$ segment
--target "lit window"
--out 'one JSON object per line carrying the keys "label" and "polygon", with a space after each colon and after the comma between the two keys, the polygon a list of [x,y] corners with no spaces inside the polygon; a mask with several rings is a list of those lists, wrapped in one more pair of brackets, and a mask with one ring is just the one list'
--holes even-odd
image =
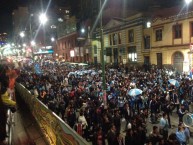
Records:
{"label": "lit window", "polygon": [[131,62],[136,62],[137,60],[137,56],[136,47],[134,46],[130,47],[128,47],[128,61]]}

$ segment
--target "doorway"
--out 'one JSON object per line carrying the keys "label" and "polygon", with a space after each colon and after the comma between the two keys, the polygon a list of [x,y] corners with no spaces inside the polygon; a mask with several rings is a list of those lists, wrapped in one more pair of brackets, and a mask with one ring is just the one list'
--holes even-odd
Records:
{"label": "doorway", "polygon": [[162,53],[157,53],[157,65],[158,69],[162,69]]}
{"label": "doorway", "polygon": [[114,61],[114,65],[118,65],[118,48],[114,48],[113,51]]}
{"label": "doorway", "polygon": [[182,72],[183,70],[183,64],[184,58],[182,53],[180,52],[175,52],[172,57],[173,59],[173,65],[176,69],[177,71]]}

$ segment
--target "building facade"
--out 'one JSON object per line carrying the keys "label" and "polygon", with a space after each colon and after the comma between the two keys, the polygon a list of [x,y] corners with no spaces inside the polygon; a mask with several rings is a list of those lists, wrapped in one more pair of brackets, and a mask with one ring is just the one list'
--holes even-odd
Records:
{"label": "building facade", "polygon": [[[106,63],[114,64],[117,65],[121,63],[124,64],[135,64],[137,63],[142,64],[144,61],[144,55],[148,55],[149,57],[149,51],[143,51],[144,42],[143,37],[144,21],[145,21],[144,17],[142,13],[138,13],[127,18],[128,19],[123,19],[115,18],[110,20],[104,27],[104,37],[105,59]],[[93,51],[92,51],[94,59],[93,59],[96,64],[96,60],[99,64],[101,61],[101,53],[100,42],[95,41],[94,40],[92,44],[93,44]]]}
{"label": "building facade", "polygon": [[91,55],[89,55],[89,51],[87,47],[89,47],[85,44],[85,40],[81,40],[77,38],[79,38],[79,34],[75,31],[57,39],[57,47],[54,48],[54,58],[61,60],[63,60],[67,62],[82,62],[86,63],[91,62]]}
{"label": "building facade", "polygon": [[[187,12],[182,11],[179,14],[178,12],[180,12],[180,8],[169,8],[171,9],[162,10],[160,13],[163,15],[156,15],[152,21],[151,27],[147,29],[144,29],[144,36],[150,38],[150,43],[151,47],[150,54],[150,60],[151,64],[156,64],[159,68],[163,68],[164,65],[170,65],[174,66],[177,70],[181,71],[189,72],[187,71],[191,70],[192,64],[192,50],[190,49],[192,45],[193,41],[193,12],[191,11],[185,11]],[[170,11],[175,12],[177,13],[174,14],[170,13]],[[168,14],[172,14],[173,15],[168,15]]]}

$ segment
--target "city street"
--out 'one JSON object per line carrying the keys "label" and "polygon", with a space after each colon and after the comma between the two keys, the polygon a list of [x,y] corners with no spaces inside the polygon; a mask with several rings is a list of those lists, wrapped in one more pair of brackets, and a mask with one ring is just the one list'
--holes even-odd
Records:
{"label": "city street", "polygon": [[[193,90],[193,0],[66,0],[19,0],[15,1],[7,0],[0,3],[0,145],[10,138],[14,145],[47,145],[87,145],[93,141],[93,145],[102,145],[108,139],[108,145],[143,145],[146,141],[156,145],[163,141],[164,145],[173,144],[186,144],[188,131],[183,128],[181,122],[187,122],[191,135],[188,145],[193,145],[193,114]],[[13,114],[7,109],[7,105],[18,110]],[[170,125],[167,120],[167,116],[170,111]],[[172,139],[167,137],[168,129],[171,135]],[[128,121],[132,126],[127,128]],[[15,92],[19,94],[15,100]],[[160,131],[163,136],[158,136]],[[126,144],[122,143],[123,137]],[[14,128],[12,136],[12,127]]]}

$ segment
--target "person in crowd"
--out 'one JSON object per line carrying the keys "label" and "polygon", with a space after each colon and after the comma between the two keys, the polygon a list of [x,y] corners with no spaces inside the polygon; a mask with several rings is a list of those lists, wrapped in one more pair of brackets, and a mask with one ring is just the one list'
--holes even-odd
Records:
{"label": "person in crowd", "polygon": [[179,110],[178,111],[179,123],[183,122],[183,117],[186,112],[187,112],[184,107],[184,105],[181,105]]}
{"label": "person in crowd", "polygon": [[119,110],[115,110],[115,113],[113,119],[114,124],[116,128],[117,133],[120,133],[121,125],[121,118],[119,114]]}
{"label": "person in crowd", "polygon": [[114,145],[125,145],[124,142],[123,137],[121,133],[117,133],[116,142],[115,141]]}
{"label": "person in crowd", "polygon": [[73,128],[76,122],[76,115],[73,107],[70,107],[67,114],[67,121],[70,127]]}
{"label": "person in crowd", "polygon": [[101,127],[100,126],[98,130],[93,136],[94,140],[93,138],[93,143],[91,144],[96,145],[105,145],[105,136],[103,132]]}
{"label": "person in crowd", "polygon": [[157,119],[157,103],[155,95],[150,102],[150,108],[151,114],[150,118],[151,116],[151,121],[152,123],[156,123]]}
{"label": "person in crowd", "polygon": [[59,103],[59,110],[61,114],[61,117],[64,121],[65,115],[66,105],[65,101],[61,100]]}
{"label": "person in crowd", "polygon": [[184,126],[185,133],[186,137],[186,141],[188,145],[189,142],[190,136],[190,131],[189,127]]}
{"label": "person in crowd", "polygon": [[116,132],[116,128],[114,124],[112,124],[109,131],[108,130],[107,137],[108,145],[112,145],[116,142],[117,138]]}
{"label": "person in crowd", "polygon": [[180,144],[177,139],[176,136],[176,134],[175,133],[171,133],[168,138],[166,145],[180,145]]}
{"label": "person in crowd", "polygon": [[124,106],[123,113],[124,119],[125,117],[126,123],[125,130],[127,130],[127,126],[130,121],[131,123],[132,112],[130,108],[128,103],[127,102]]}
{"label": "person in crowd", "polygon": [[168,118],[166,113],[163,113],[163,115],[161,119],[160,120],[159,126],[160,128],[160,134],[163,135],[163,139],[166,140],[167,140],[168,136],[169,126],[168,119],[166,118]]}
{"label": "person in crowd", "polygon": [[153,131],[150,133],[149,138],[151,141],[152,145],[156,145],[159,144],[160,140],[161,141],[163,137],[161,134],[160,136],[159,129],[157,126],[153,126]]}
{"label": "person in crowd", "polygon": [[186,145],[187,144],[186,140],[187,142],[187,139],[185,131],[183,124],[184,123],[179,123],[178,128],[176,132],[176,136],[177,140],[180,144],[181,145]]}
{"label": "person in crowd", "polygon": [[174,91],[171,97],[171,103],[175,105],[177,112],[175,113],[178,113],[180,102],[179,101],[179,97],[177,91],[178,90],[174,90]]}
{"label": "person in crowd", "polygon": [[171,106],[172,104],[168,101],[167,100],[163,102],[163,110],[161,111],[165,112],[163,113],[167,115],[167,117],[169,128],[171,128],[170,114],[172,110],[171,111]]}
{"label": "person in crowd", "polygon": [[88,124],[86,118],[85,118],[83,110],[80,110],[80,113],[78,118],[78,122],[82,124],[83,135],[81,135],[87,139],[88,139]]}
{"label": "person in crowd", "polygon": [[134,135],[133,130],[131,128],[127,130],[125,138],[125,144],[128,145],[136,145],[135,140],[136,142],[136,139]]}

